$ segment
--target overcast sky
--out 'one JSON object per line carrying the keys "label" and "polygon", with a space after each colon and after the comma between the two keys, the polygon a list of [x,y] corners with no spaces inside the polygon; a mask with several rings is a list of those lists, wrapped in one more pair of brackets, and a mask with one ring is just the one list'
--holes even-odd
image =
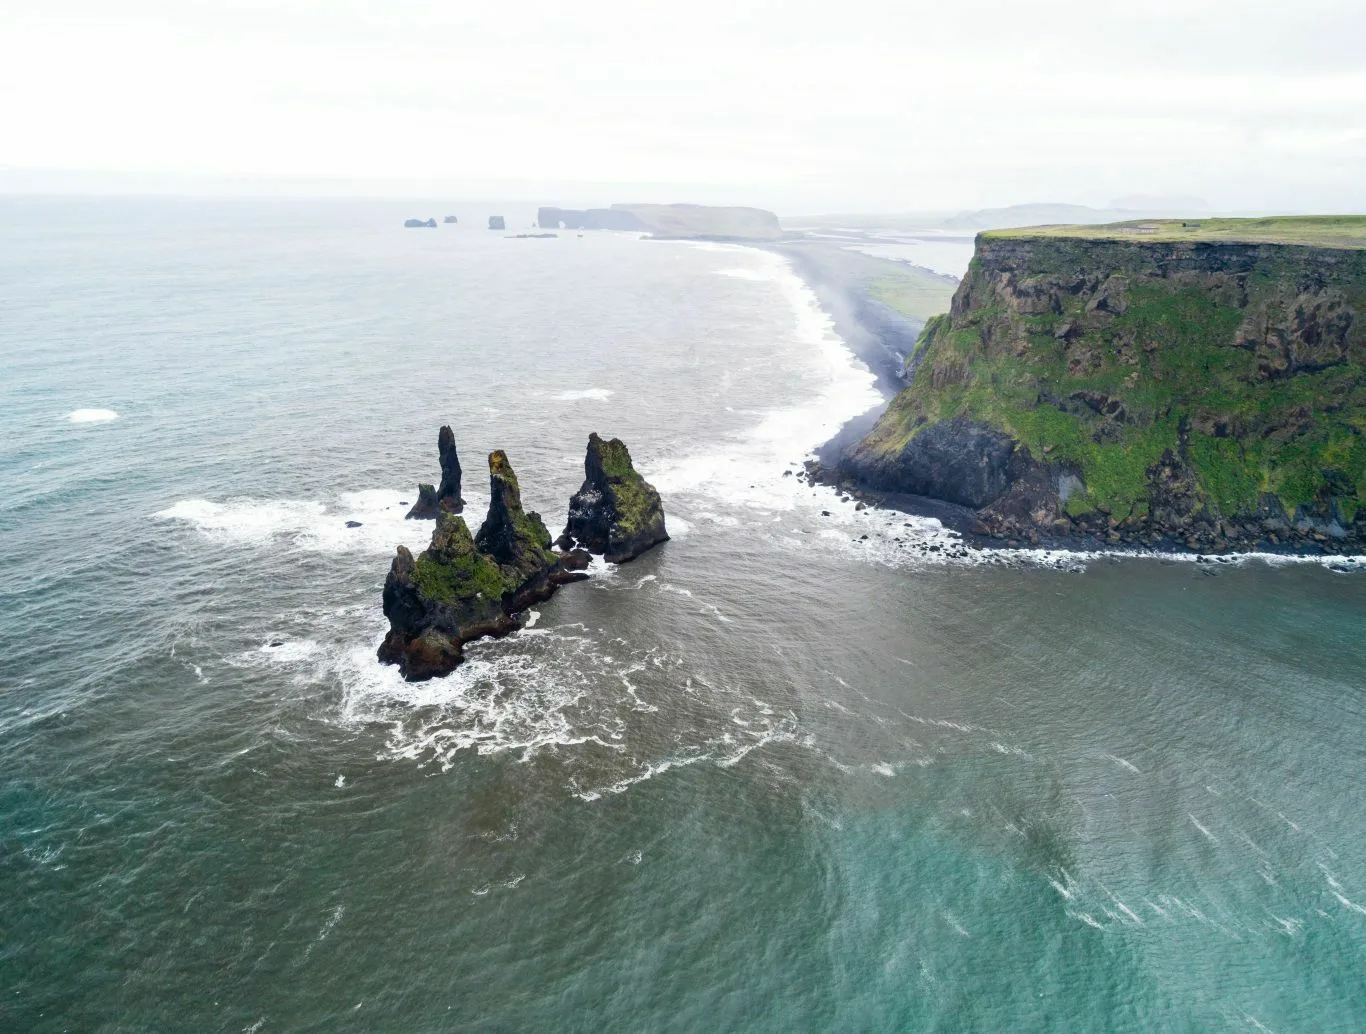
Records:
{"label": "overcast sky", "polygon": [[1127,0],[1123,3],[965,0],[805,2],[566,0],[0,0],[0,168],[65,169],[279,179],[371,179],[401,192],[405,182],[456,181],[487,196],[567,194],[578,200],[727,200],[793,211],[933,210],[1050,200],[1095,204],[1133,193],[1198,195],[1220,209],[1366,210],[1366,3],[1361,0]]}

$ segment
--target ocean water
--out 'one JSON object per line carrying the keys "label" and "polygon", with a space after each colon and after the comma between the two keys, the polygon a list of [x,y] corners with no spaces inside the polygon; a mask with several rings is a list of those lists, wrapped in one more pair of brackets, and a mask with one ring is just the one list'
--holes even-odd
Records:
{"label": "ocean water", "polygon": [[[760,250],[599,234],[519,241],[480,229],[481,211],[432,232],[400,229],[412,205],[3,200],[0,218],[0,1031],[998,1031],[1346,1031],[1366,1029],[1366,575],[1353,564],[966,552],[935,521],[860,510],[787,474],[843,421],[877,402],[873,381],[781,258]],[[434,480],[438,425],[454,426],[474,522],[487,501],[483,454],[507,449],[529,504],[558,532],[590,430],[622,437],[665,499],[673,541],[561,591],[521,634],[476,645],[451,677],[410,686],[373,659],[385,627],[378,598],[395,543],[423,546],[431,525],[401,519],[418,480]]]}

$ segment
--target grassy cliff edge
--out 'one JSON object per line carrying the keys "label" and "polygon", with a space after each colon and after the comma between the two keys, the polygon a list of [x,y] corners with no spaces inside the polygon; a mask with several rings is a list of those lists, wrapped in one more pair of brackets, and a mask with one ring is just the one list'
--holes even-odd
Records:
{"label": "grassy cliff edge", "polygon": [[[871,488],[893,488],[898,464],[914,460],[926,429],[971,424],[1006,436],[1016,447],[1009,481],[1031,475],[1034,494],[1023,524],[1060,532],[1070,524],[1149,536],[1236,541],[1281,531],[1277,540],[1302,534],[1354,540],[1353,526],[1366,498],[1366,217],[1309,217],[1260,220],[1153,221],[1104,227],[1053,227],[985,232],[949,312],[929,321],[916,347],[921,359],[912,382],[848,458],[847,471]],[[1184,498],[1172,509],[1172,491]],[[981,506],[991,516],[994,498]]]}

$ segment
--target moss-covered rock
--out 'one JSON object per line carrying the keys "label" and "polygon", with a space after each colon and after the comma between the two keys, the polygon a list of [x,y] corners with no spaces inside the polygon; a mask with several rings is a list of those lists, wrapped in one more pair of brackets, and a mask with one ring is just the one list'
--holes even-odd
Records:
{"label": "moss-covered rock", "polygon": [[463,660],[463,644],[480,637],[505,635],[521,626],[520,613],[530,604],[548,598],[560,584],[583,577],[566,567],[550,548],[550,538],[538,514],[523,512],[517,478],[505,454],[499,450],[489,455],[491,501],[488,514],[476,537],[471,535],[463,517],[440,511],[429,547],[416,557],[400,545],[384,585],[383,606],[391,628],[378,652],[381,662],[398,664],[406,679],[420,680],[447,673]]}
{"label": "moss-covered rock", "polygon": [[627,447],[618,439],[604,440],[595,432],[589,438],[585,461],[586,478],[578,493],[571,498],[567,526],[559,541],[562,548],[582,547],[592,553],[603,554],[610,563],[625,563],[668,538],[663,507],[658,493],[634,468]]}
{"label": "moss-covered rock", "polygon": [[1034,531],[1088,530],[1123,540],[1175,539],[1198,549],[1243,548],[1267,542],[1298,548],[1359,548],[1366,540],[1366,526],[1356,519],[1366,498],[1366,249],[1339,242],[1329,246],[1240,241],[1228,238],[1155,240],[1089,228],[1084,233],[1008,231],[979,234],[976,254],[947,315],[929,321],[912,357],[913,377],[868,436],[842,461],[839,473],[875,490],[914,492],[978,506],[984,527],[1006,537]]}

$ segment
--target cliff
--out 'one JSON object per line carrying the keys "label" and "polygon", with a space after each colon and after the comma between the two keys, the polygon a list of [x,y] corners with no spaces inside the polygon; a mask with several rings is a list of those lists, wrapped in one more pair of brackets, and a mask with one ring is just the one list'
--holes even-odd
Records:
{"label": "cliff", "polygon": [[1297,549],[1362,549],[1366,540],[1366,217],[1153,221],[1113,225],[993,231],[979,234],[973,261],[946,314],[929,321],[908,364],[914,376],[867,436],[840,460],[837,476],[874,493],[906,493],[947,500],[977,509],[977,530],[1008,539],[1037,541],[1041,535],[1094,534],[1110,542],[1176,543],[1204,551],[1270,546]]}
{"label": "cliff", "polygon": [[698,238],[744,240],[775,240],[783,236],[776,215],[765,210],[745,207],[724,207],[684,204],[615,204],[609,208],[577,210],[543,207],[538,210],[538,226],[550,229],[608,229],[646,232],[661,237],[681,239]]}

